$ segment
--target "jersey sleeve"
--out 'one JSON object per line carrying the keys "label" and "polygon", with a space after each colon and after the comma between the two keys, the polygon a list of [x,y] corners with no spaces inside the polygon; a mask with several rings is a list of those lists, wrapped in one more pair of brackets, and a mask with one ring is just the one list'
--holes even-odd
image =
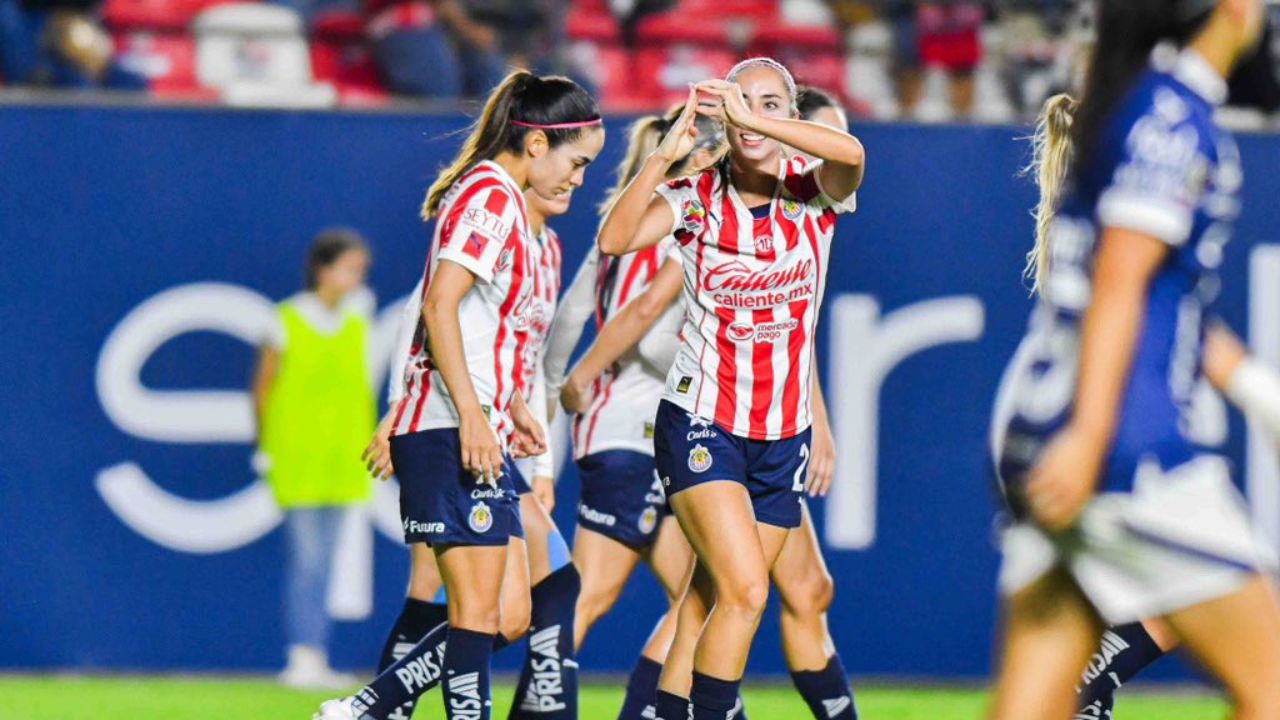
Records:
{"label": "jersey sleeve", "polygon": [[537,368],[530,394],[529,404],[530,410],[542,428],[546,444],[546,449],[544,453],[533,457],[532,472],[534,477],[548,477],[555,478],[553,459],[554,455],[553,440],[547,415],[547,405],[546,384],[543,365],[540,363]]}
{"label": "jersey sleeve", "polygon": [[451,209],[442,232],[437,258],[461,265],[483,282],[491,282],[496,274],[499,257],[516,229],[519,218],[519,203],[504,186],[495,186],[475,193],[464,203]]}
{"label": "jersey sleeve", "polygon": [[548,384],[558,389],[563,383],[570,357],[580,339],[584,326],[594,311],[595,286],[599,257],[598,251],[593,246],[588,252],[566,293],[560,302],[549,330],[543,361],[543,370]]}
{"label": "jersey sleeve", "polygon": [[262,331],[261,344],[278,352],[283,351],[287,344],[287,332],[278,307],[273,310],[270,317],[264,324]]}
{"label": "jersey sleeve", "polygon": [[671,209],[673,218],[672,226],[666,235],[671,236],[681,229],[694,224],[701,225],[705,212],[698,198],[693,177],[684,177],[666,182],[657,188],[656,193],[665,200]]}
{"label": "jersey sleeve", "polygon": [[1102,227],[1121,228],[1153,236],[1172,246],[1180,246],[1186,242],[1191,233],[1194,215],[1208,176],[1209,160],[1202,151],[1202,132],[1190,117],[1171,123],[1156,110],[1140,118],[1129,131],[1109,184],[1100,193],[1097,208],[1098,221]]}
{"label": "jersey sleeve", "polygon": [[857,208],[857,191],[851,192],[847,197],[837,198],[828,193],[822,185],[820,171],[824,165],[823,161],[803,165],[801,171],[786,181],[787,188],[798,200],[821,210],[830,210],[838,214],[853,213]]}

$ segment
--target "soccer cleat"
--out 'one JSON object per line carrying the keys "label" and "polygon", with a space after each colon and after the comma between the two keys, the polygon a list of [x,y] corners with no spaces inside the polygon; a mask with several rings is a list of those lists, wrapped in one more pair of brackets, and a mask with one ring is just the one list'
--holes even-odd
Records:
{"label": "soccer cleat", "polygon": [[354,696],[350,696],[326,701],[322,703],[318,711],[312,716],[312,720],[360,720],[363,716],[356,708]]}

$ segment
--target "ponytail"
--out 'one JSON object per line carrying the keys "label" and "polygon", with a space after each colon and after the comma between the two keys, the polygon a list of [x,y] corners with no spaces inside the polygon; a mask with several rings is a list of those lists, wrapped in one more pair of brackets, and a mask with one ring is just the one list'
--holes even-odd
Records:
{"label": "ponytail", "polygon": [[1044,104],[1032,141],[1034,158],[1024,172],[1034,173],[1040,192],[1039,202],[1033,213],[1036,224],[1035,244],[1028,254],[1024,275],[1032,280],[1031,292],[1043,294],[1049,265],[1048,231],[1051,222],[1058,209],[1062,191],[1073,154],[1072,150],[1071,131],[1077,102],[1067,94],[1051,96]]}
{"label": "ponytail", "polygon": [[533,131],[543,132],[551,147],[576,140],[584,130],[600,124],[601,116],[596,102],[585,90],[568,78],[557,76],[540,77],[518,69],[509,74],[490,94],[480,115],[460,151],[451,164],[444,168],[429,189],[421,210],[422,219],[429,220],[434,216],[446,194],[466,172],[479,162],[497,157],[502,151],[521,152],[526,134]]}
{"label": "ponytail", "polygon": [[1097,146],[1104,125],[1114,109],[1147,65],[1152,51],[1161,41],[1171,41],[1180,46],[1185,45],[1202,27],[1216,5],[1216,0],[1098,0],[1097,5],[1096,31],[1097,37],[1091,56],[1081,103],[1076,113],[1072,136],[1083,173]]}

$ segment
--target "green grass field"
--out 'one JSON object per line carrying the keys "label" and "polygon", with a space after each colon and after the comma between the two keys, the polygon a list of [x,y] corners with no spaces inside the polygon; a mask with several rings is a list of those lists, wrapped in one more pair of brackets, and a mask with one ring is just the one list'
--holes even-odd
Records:
{"label": "green grass field", "polygon": [[[0,678],[0,720],[306,720],[321,701],[332,695],[290,691],[264,679],[136,677],[78,678],[74,677],[4,676]],[[981,718],[986,695],[978,690],[888,686],[857,687],[858,714],[865,720],[941,720]],[[1187,720],[1225,717],[1225,705],[1210,695],[1135,693],[1124,696],[1115,714],[1118,720]],[[806,720],[811,716],[791,687],[779,685],[748,688],[745,696],[748,713],[753,720]],[[580,715],[583,720],[612,720],[621,700],[622,686],[611,684],[589,684],[583,688]],[[431,694],[415,720],[443,718],[438,694]],[[495,688],[496,706],[493,718],[505,718],[511,692],[509,684]]]}

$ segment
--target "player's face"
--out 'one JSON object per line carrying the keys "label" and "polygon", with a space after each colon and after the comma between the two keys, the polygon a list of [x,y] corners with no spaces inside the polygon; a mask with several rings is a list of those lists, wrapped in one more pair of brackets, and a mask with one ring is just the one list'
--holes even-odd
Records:
{"label": "player's face", "polygon": [[541,198],[564,203],[566,211],[568,199],[574,189],[583,184],[586,167],[597,157],[604,144],[605,133],[602,127],[594,127],[585,130],[574,140],[536,153],[531,162],[528,179],[532,191]]}
{"label": "player's face", "polygon": [[571,203],[573,191],[572,189],[550,198],[544,198],[531,188],[525,192],[530,213],[545,219],[562,215],[568,212]]}
{"label": "player's face", "polygon": [[329,265],[320,269],[316,277],[318,287],[330,289],[335,295],[341,296],[350,292],[363,284],[366,278],[370,262],[369,256],[364,250],[352,249],[341,254]]}
{"label": "player's face", "polygon": [[[743,71],[736,77],[735,82],[740,86],[748,107],[754,115],[776,118],[792,118],[792,102],[785,79],[775,70],[766,66],[756,66]],[[747,160],[758,161],[773,157],[781,152],[781,145],[776,140],[754,133],[748,132],[731,125],[728,129],[728,137],[731,148],[735,154]]]}

